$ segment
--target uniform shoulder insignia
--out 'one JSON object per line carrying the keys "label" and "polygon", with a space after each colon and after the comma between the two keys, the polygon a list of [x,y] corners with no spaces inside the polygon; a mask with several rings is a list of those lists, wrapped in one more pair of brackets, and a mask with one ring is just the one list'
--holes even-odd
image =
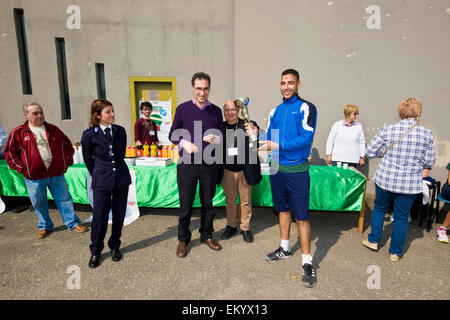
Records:
{"label": "uniform shoulder insignia", "polygon": [[93,127],[87,127],[89,128],[85,128],[83,131],[84,134],[86,131],[86,133],[90,131],[92,131]]}

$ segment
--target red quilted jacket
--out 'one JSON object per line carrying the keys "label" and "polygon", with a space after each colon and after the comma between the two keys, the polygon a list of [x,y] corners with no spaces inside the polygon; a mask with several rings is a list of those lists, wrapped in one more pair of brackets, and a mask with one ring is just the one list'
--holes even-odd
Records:
{"label": "red quilted jacket", "polygon": [[13,129],[9,136],[4,150],[6,161],[11,169],[23,174],[26,179],[35,180],[59,176],[65,173],[67,169],[73,162],[74,149],[70,140],[60,129],[50,123],[44,122],[45,128],[50,150],[52,155],[51,166],[47,169],[44,164],[38,150],[34,133],[29,129],[28,121],[23,124]]}

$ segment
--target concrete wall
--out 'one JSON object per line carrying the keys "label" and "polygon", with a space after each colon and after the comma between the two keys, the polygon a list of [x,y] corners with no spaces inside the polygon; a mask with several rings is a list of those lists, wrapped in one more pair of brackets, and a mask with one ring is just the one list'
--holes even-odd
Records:
{"label": "concrete wall", "polygon": [[[434,133],[438,162],[430,175],[443,180],[447,172],[444,168],[450,160],[450,132],[449,128],[450,108],[450,67],[448,58],[450,50],[450,0],[420,1],[409,0],[401,1],[382,0],[364,1],[339,0],[327,1],[307,1],[287,0],[282,2],[261,0],[236,1],[236,36],[235,40],[236,60],[236,96],[245,95],[251,97],[250,107],[259,111],[251,113],[259,123],[265,123],[264,116],[275,106],[282,102],[279,87],[280,75],[283,70],[292,67],[299,71],[302,83],[299,95],[316,104],[318,111],[318,122],[314,144],[316,163],[324,163],[326,139],[333,122],[343,118],[343,109],[346,104],[357,104],[360,108],[359,120],[363,123],[367,144],[382,126],[398,121],[397,104],[407,97],[417,97],[423,102],[423,115],[420,122]],[[367,21],[372,15],[365,11],[371,4],[380,7],[381,29],[368,30]],[[372,178],[379,160],[373,160],[363,170]],[[373,191],[373,183],[369,191]]]}
{"label": "concrete wall", "polygon": [[[2,98],[0,108],[0,120],[8,132],[24,120],[21,111],[22,104],[31,101],[39,102],[44,108],[47,121],[57,124],[72,140],[81,138],[82,130],[88,126],[90,102],[97,97],[95,63],[104,63],[107,99],[115,105],[116,122],[127,128],[129,140],[131,144],[132,131],[129,80],[130,76],[177,77],[177,99],[179,103],[192,98],[191,79],[193,72],[204,71],[212,75],[211,101],[218,104],[234,94],[234,1],[200,0],[191,1],[169,0],[141,0],[129,1],[117,0],[75,1],[80,8],[81,18],[80,29],[68,30],[66,23],[71,14],[65,11],[75,2],[57,0],[35,1],[1,0],[0,5],[0,38],[2,49],[0,53],[0,93]],[[33,94],[28,96],[22,94],[13,12],[14,8],[24,8]],[[54,37],[65,37],[69,88],[72,116],[72,120],[61,120],[58,80]]]}
{"label": "concrete wall", "polygon": [[[300,71],[302,84],[299,94],[318,106],[318,123],[314,146],[315,163],[323,163],[326,139],[332,123],[343,117],[343,107],[350,103],[360,105],[360,117],[368,142],[383,125],[398,121],[397,104],[405,98],[415,96],[423,102],[422,124],[434,132],[438,161],[431,175],[443,181],[446,174],[445,166],[450,159],[450,147],[448,123],[450,112],[450,67],[447,59],[450,48],[450,0],[403,1],[381,0],[366,1],[358,0],[287,0],[283,1],[257,0],[234,1],[230,0],[102,0],[88,1],[44,0],[40,1],[0,0],[0,122],[9,131],[24,120],[20,110],[24,102],[37,101],[44,106],[47,120],[60,126],[72,140],[79,139],[88,122],[90,102],[96,97],[95,63],[105,63],[107,98],[115,104],[117,122],[127,128],[131,142],[131,124],[129,76],[177,77],[177,103],[192,98],[190,79],[195,71],[207,71],[212,77],[211,101],[219,105],[226,99],[243,96],[250,97],[250,116],[264,127],[265,119],[269,111],[280,102],[279,83],[281,71],[292,66]],[[24,8],[33,94],[22,95],[13,13],[13,8]],[[72,120],[61,120],[54,37],[64,37],[66,42],[68,78],[72,112]],[[81,8],[81,29],[68,30],[66,23],[71,14],[65,12],[72,3]],[[368,29],[375,14],[365,9],[374,4],[380,9],[381,29]],[[373,160],[362,170],[371,177],[379,161]]]}

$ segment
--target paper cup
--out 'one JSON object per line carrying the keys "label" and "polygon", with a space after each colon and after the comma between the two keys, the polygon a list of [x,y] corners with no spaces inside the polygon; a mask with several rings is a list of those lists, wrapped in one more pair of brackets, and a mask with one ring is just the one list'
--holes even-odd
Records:
{"label": "paper cup", "polygon": [[338,161],[337,163],[337,167],[340,168],[342,164],[342,162]]}
{"label": "paper cup", "polygon": [[346,163],[344,163],[343,166],[344,169],[347,169],[348,168],[348,164]]}

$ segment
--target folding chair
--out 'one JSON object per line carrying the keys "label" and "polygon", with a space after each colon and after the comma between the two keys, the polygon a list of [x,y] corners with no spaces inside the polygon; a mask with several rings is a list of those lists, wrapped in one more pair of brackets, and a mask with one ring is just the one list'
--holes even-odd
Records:
{"label": "folding chair", "polygon": [[437,200],[437,196],[440,192],[441,185],[440,181],[436,181],[433,185],[430,186],[430,201],[426,204],[422,205],[420,212],[420,216],[419,225],[421,228],[424,216],[426,221],[426,228],[427,232],[430,232],[433,221],[434,216],[436,216],[436,222],[438,221],[439,215],[439,201]]}

